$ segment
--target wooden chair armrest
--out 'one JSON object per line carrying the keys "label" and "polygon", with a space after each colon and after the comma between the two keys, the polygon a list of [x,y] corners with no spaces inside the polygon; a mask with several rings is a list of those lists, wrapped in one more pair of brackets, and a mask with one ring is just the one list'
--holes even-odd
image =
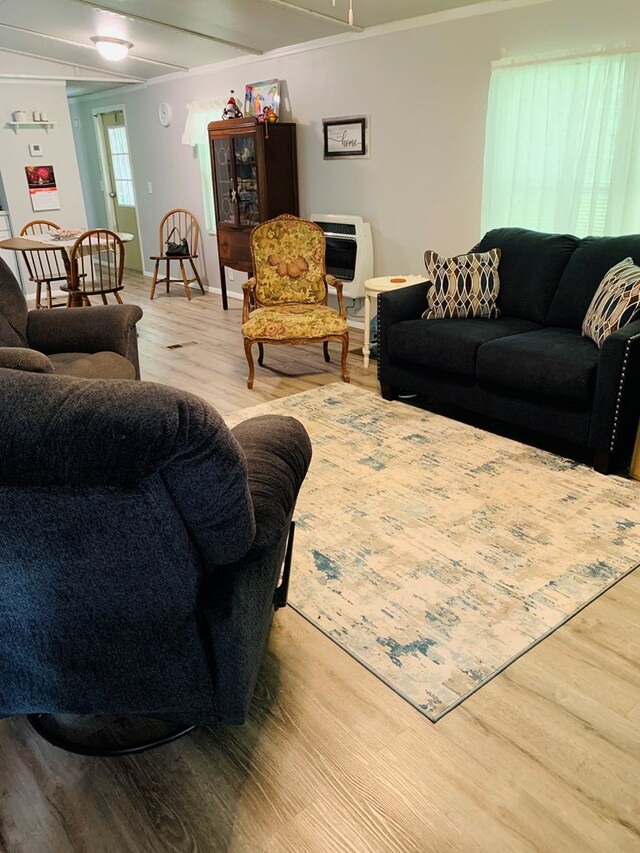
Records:
{"label": "wooden chair armrest", "polygon": [[341,315],[345,320],[347,316],[343,296],[343,282],[332,275],[328,274],[325,277],[326,283],[334,288],[337,296],[340,316]]}
{"label": "wooden chair armrest", "polygon": [[242,284],[243,294],[243,303],[242,324],[248,320],[251,309],[251,299],[256,283],[256,279],[252,277]]}

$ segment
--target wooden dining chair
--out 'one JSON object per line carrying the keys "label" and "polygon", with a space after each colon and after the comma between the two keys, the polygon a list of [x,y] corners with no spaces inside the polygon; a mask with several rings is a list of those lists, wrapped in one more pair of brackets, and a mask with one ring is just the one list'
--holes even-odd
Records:
{"label": "wooden dining chair", "polygon": [[[166,264],[165,275],[159,280],[164,281],[168,294],[171,282],[183,285],[187,299],[191,300],[190,283],[197,282],[203,294],[205,290],[194,262],[198,258],[199,226],[195,215],[189,210],[180,208],[169,211],[162,220],[159,227],[159,255],[150,257],[155,263],[150,292],[150,299],[154,299],[160,264],[163,260]],[[190,251],[190,255],[174,256],[166,256],[166,241],[170,239],[174,242],[180,243],[182,238],[186,238]],[[172,262],[179,264],[181,278],[171,278],[170,271],[170,266]],[[189,262],[193,275],[189,279],[185,262]]]}
{"label": "wooden dining chair", "polygon": [[70,251],[70,280],[67,286],[63,285],[62,289],[68,292],[67,306],[71,307],[75,305],[90,306],[90,296],[101,296],[103,304],[107,305],[107,295],[112,293],[118,303],[123,304],[119,291],[123,290],[124,244],[117,234],[106,229],[93,229],[85,232],[79,236]]}
{"label": "wooden dining chair", "polygon": [[[68,258],[63,248],[53,248],[45,250],[23,250],[21,253],[29,275],[30,280],[34,282],[36,287],[35,298],[35,308],[39,309],[44,307],[41,301],[42,285],[45,284],[47,304],[47,308],[60,307],[63,303],[54,306],[51,286],[52,282],[69,282],[69,271]],[[26,224],[19,233],[21,237],[37,236],[58,230],[60,226],[48,220],[35,220]]]}

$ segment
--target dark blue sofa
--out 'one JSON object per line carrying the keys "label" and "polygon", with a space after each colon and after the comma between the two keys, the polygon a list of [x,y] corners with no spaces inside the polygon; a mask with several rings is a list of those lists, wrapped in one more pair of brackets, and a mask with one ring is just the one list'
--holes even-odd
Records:
{"label": "dark blue sofa", "polygon": [[515,228],[505,228],[489,231],[473,251],[501,248],[499,305],[501,314],[497,319],[420,319],[426,306],[427,282],[381,294],[378,305],[379,350],[378,375],[384,399],[394,399],[400,392],[412,393],[561,439],[592,452],[594,467],[603,473],[628,467],[640,413],[640,318],[612,334],[601,348],[580,333],[583,319],[600,281],[613,265],[629,256],[640,262],[640,235],[580,239],[570,235],[548,234]]}

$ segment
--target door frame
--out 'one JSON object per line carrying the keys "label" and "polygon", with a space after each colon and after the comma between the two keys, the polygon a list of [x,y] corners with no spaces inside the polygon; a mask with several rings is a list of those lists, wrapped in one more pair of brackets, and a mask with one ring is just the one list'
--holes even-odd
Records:
{"label": "door frame", "polygon": [[135,175],[125,104],[104,105],[92,109],[92,115],[97,146],[101,177],[102,189],[108,221],[108,228],[113,231],[117,230],[114,199],[109,194],[115,190],[111,185],[111,179],[107,161],[107,154],[101,118],[102,115],[121,111],[127,135],[133,182],[135,205],[135,213],[141,257],[142,275],[149,275],[145,268],[145,261],[146,255],[143,248],[142,234],[140,226],[139,210],[137,196]]}

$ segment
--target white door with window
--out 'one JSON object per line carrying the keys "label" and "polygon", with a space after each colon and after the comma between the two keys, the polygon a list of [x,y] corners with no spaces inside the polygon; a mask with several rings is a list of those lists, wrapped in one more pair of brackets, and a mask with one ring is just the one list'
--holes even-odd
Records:
{"label": "white door with window", "polygon": [[109,220],[109,226],[112,230],[134,234],[134,239],[125,244],[125,267],[142,273],[142,261],[139,237],[134,186],[127,131],[122,110],[97,114],[102,139],[103,175]]}

